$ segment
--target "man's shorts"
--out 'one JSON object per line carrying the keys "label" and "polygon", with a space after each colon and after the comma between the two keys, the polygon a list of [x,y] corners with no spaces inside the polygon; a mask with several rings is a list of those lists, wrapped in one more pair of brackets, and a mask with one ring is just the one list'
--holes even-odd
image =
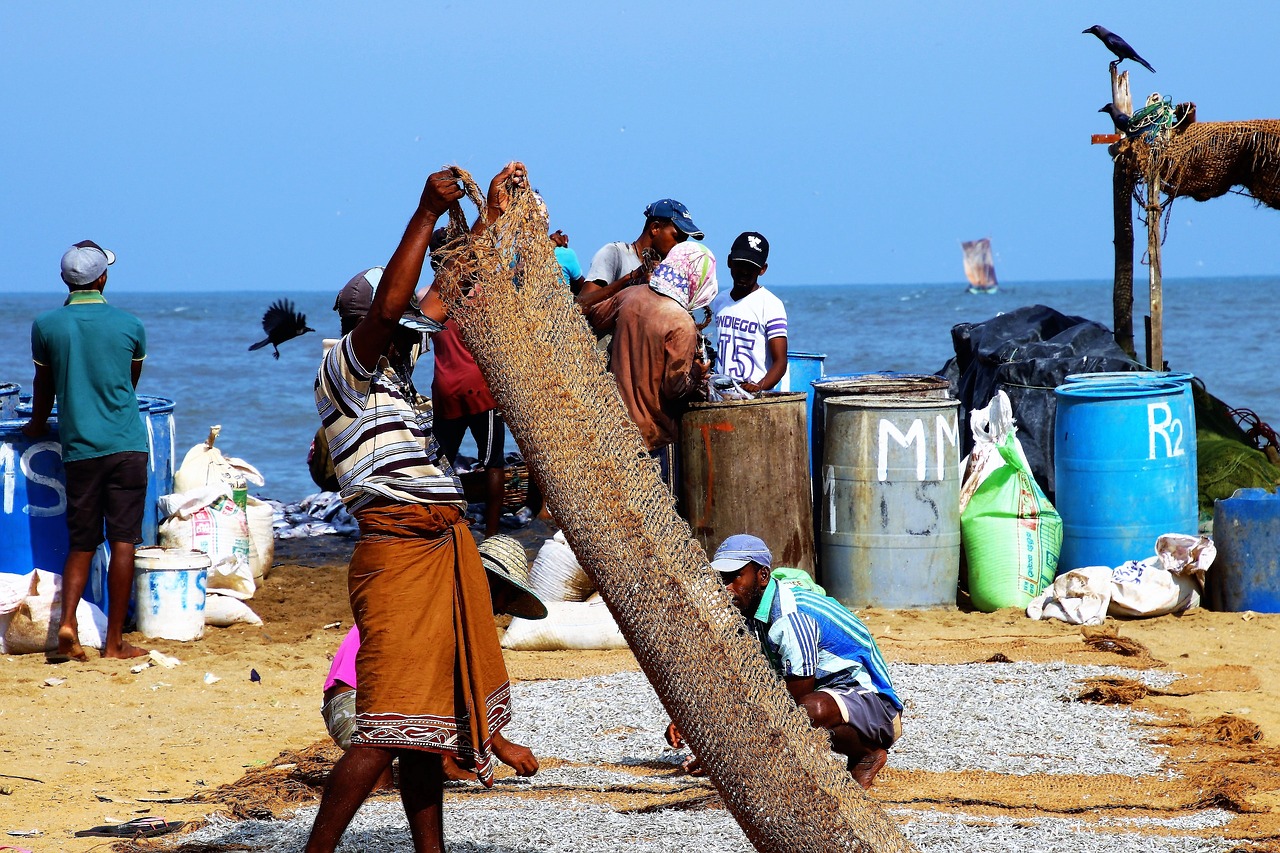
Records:
{"label": "man's shorts", "polygon": [[840,710],[843,721],[855,729],[869,748],[889,749],[901,734],[901,714],[887,696],[856,686],[829,688],[818,688],[818,692],[826,693],[834,699]]}
{"label": "man's shorts", "polygon": [[336,744],[345,751],[349,750],[356,723],[356,690],[347,690],[334,696],[322,705],[322,716],[329,734]]}
{"label": "man's shorts", "polygon": [[148,454],[144,452],[120,452],[99,457],[65,463],[67,508],[66,514],[69,531],[69,546],[72,551],[94,551],[104,540],[104,525],[106,541],[136,544],[141,543],[141,530],[148,484]]}
{"label": "man's shorts", "polygon": [[493,409],[484,412],[453,419],[435,418],[433,432],[443,453],[451,462],[455,460],[465,432],[469,429],[476,443],[481,463],[486,468],[501,468],[505,466],[505,423],[500,411]]}

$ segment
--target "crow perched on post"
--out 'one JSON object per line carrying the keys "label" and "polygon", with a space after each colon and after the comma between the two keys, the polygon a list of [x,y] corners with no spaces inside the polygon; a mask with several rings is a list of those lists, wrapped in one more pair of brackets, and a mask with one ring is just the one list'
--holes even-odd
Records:
{"label": "crow perched on post", "polygon": [[274,358],[279,359],[278,345],[306,333],[316,331],[306,325],[306,316],[298,312],[295,305],[289,300],[281,299],[272,304],[263,315],[262,326],[268,337],[250,346],[249,351],[260,349],[271,343],[274,350]]}
{"label": "crow perched on post", "polygon": [[1109,102],[1097,111],[1108,113],[1111,118],[1117,131],[1123,134],[1127,134],[1130,129],[1130,116],[1121,110],[1112,103]]}
{"label": "crow perched on post", "polygon": [[1153,74],[1156,70],[1146,61],[1138,55],[1134,49],[1120,36],[1099,25],[1095,25],[1081,32],[1085,34],[1093,34],[1118,58],[1110,64],[1114,67],[1126,59],[1132,59],[1143,66]]}

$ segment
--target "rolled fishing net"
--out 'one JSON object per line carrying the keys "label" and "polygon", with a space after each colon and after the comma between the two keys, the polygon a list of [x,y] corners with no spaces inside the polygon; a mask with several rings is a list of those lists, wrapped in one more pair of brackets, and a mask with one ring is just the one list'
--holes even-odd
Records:
{"label": "rolled fishing net", "polygon": [[[545,213],[531,190],[513,186],[508,211],[480,235],[468,235],[460,207],[451,212],[451,241],[440,253],[446,262],[437,279],[440,293],[482,371],[533,476],[540,485],[569,543],[603,596],[657,695],[708,771],[730,811],[758,850],[791,853],[845,850],[891,853],[913,849],[876,803],[867,797],[832,753],[827,735],[812,728],[772,670],[660,479],[656,463],[647,454],[555,260]],[[470,199],[482,208],[485,200],[469,174],[456,168]]]}

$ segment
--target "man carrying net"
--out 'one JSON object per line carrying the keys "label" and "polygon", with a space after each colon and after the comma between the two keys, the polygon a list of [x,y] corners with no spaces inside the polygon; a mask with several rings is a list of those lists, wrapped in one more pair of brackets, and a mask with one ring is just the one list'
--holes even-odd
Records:
{"label": "man carrying net", "polygon": [[[362,642],[356,661],[359,686],[351,747],[333,768],[306,849],[310,853],[334,850],[352,817],[394,757],[399,757],[402,800],[416,851],[443,851],[442,755],[451,755],[489,786],[498,759],[517,767],[531,763],[532,756],[502,754],[510,743],[495,736],[510,719],[510,687],[492,619],[490,592],[478,551],[463,518],[466,503],[459,480],[433,437],[431,407],[421,403],[410,376],[424,333],[439,330],[445,312],[437,299],[425,316],[413,298],[435,223],[463,194],[453,171],[431,174],[402,239],[380,277],[367,312],[324,358],[315,381],[316,400],[345,503],[358,520],[362,535],[348,569],[349,595]],[[523,181],[524,165],[512,162],[492,180],[486,213],[478,219],[474,231],[497,218],[507,206],[506,184]]]}

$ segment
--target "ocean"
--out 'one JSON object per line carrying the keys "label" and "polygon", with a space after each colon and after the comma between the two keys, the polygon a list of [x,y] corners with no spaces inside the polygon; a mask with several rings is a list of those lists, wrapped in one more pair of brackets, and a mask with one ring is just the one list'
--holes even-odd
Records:
{"label": "ocean", "polygon": [[[267,483],[260,494],[290,502],[316,491],[306,469],[306,454],[318,422],[313,400],[313,382],[324,336],[336,336],[338,323],[331,292],[258,292],[116,293],[108,286],[108,300],[140,317],[148,331],[149,353],[138,391],[175,399],[178,462],[189,447],[202,441],[213,423],[223,425],[218,447],[259,467]],[[936,373],[953,354],[950,331],[956,323],[981,321],[1025,305],[1042,304],[1111,326],[1111,283],[1107,281],[1004,283],[996,295],[969,295],[961,284],[780,286],[774,290],[788,308],[791,351],[825,353],[827,374],[888,370]],[[1165,357],[1171,368],[1200,375],[1211,392],[1233,406],[1251,408],[1271,424],[1280,426],[1280,372],[1273,360],[1271,298],[1280,282],[1271,278],[1174,280],[1165,283]],[[44,294],[0,294],[0,382],[16,382],[29,389],[32,377],[29,343],[30,322],[38,313],[59,306],[66,293],[56,281]],[[318,332],[284,344],[277,362],[268,348],[250,353],[247,346],[262,338],[260,319],[267,306],[281,295],[293,300]],[[430,389],[432,363],[429,354],[420,361],[414,381],[424,393]],[[1134,323],[1142,349],[1140,306]]]}

